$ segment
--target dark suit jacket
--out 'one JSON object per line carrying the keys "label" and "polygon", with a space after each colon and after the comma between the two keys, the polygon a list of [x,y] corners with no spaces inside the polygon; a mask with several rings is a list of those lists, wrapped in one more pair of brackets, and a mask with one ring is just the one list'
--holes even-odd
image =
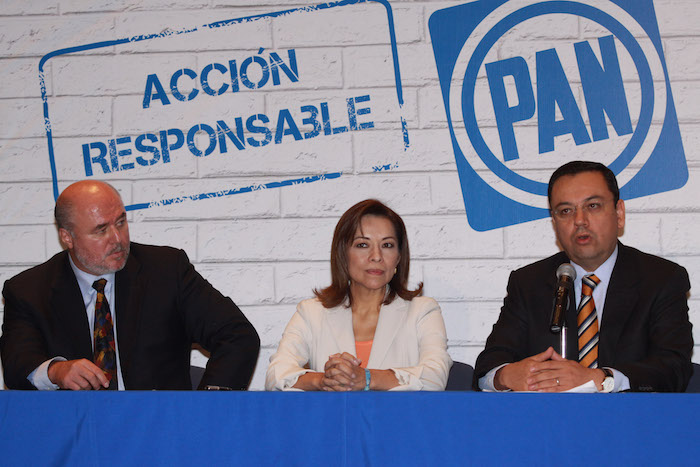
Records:
{"label": "dark suit jacket", "polygon": [[[688,315],[687,297],[690,285],[686,270],[677,264],[623,245],[619,244],[618,257],[612,273],[604,307],[599,337],[599,367],[611,367],[628,376],[632,391],[684,391],[692,374],[691,356],[693,348],[692,327]],[[560,264],[570,261],[565,254],[561,252],[551,257],[526,266],[511,273],[506,296],[500,315],[475,366],[473,385],[478,391],[478,379],[500,364],[515,362],[544,351],[550,346],[559,351],[559,336],[549,331],[553,301],[556,285],[556,270]],[[577,354],[576,323],[576,311],[573,305],[568,308],[566,319],[569,330],[567,337],[569,355]]]}
{"label": "dark suit jacket", "polygon": [[[211,286],[193,267],[184,251],[168,247],[150,246],[132,243],[130,255],[124,268],[115,275],[115,308],[118,345],[122,373],[126,389],[191,389],[189,371],[191,346],[194,341],[212,353],[199,388],[209,384],[245,390],[249,382],[259,353],[259,338],[254,328],[234,303]],[[69,263],[67,251],[63,251],[44,263],[21,273],[6,282],[3,291],[5,302],[3,330],[0,346],[6,386],[17,389],[34,389],[26,377],[43,362],[55,356],[62,356],[69,360],[84,358],[92,360],[91,333],[78,283]]]}

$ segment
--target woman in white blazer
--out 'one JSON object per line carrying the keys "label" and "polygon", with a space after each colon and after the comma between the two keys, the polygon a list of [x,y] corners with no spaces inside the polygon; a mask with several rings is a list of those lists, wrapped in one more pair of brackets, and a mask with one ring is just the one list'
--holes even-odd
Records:
{"label": "woman in white blazer", "polygon": [[315,390],[338,391],[363,390],[444,390],[452,362],[447,352],[445,328],[439,305],[432,298],[420,297],[422,284],[414,291],[407,289],[410,255],[405,226],[399,215],[377,200],[365,200],[351,207],[340,219],[335,229],[331,250],[331,285],[321,290],[314,290],[315,298],[302,301],[285,329],[277,351],[271,358],[266,377],[266,390]]}

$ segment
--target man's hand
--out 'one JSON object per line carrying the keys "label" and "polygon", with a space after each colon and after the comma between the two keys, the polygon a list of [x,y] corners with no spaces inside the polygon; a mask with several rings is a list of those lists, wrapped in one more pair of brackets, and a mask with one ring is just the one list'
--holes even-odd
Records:
{"label": "man's hand", "polygon": [[592,380],[599,390],[606,375],[602,370],[589,368],[582,366],[579,362],[562,358],[558,353],[553,352],[550,360],[546,361],[538,362],[532,365],[532,374],[527,380],[528,390],[532,391],[549,392],[559,392],[568,390],[574,388]]}
{"label": "man's hand", "polygon": [[531,390],[529,387],[528,379],[532,377],[535,372],[533,369],[535,364],[547,361],[556,353],[551,346],[547,350],[541,353],[507,365],[498,370],[494,378],[494,385],[497,390],[503,390],[510,389],[514,391],[524,391]]}
{"label": "man's hand", "polygon": [[109,387],[109,381],[102,370],[92,362],[86,359],[62,361],[55,361],[50,364],[48,370],[48,376],[51,381],[62,389],[79,390],[88,390],[92,389],[96,390]]}

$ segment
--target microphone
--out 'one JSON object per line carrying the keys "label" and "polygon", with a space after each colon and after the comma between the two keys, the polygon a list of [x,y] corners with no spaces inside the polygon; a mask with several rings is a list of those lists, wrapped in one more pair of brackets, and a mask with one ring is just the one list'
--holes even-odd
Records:
{"label": "microphone", "polygon": [[558,280],[552,314],[550,329],[552,333],[559,333],[562,328],[565,315],[569,300],[569,294],[573,287],[573,283],[576,277],[576,273],[573,267],[570,263],[563,263],[557,268],[556,275]]}

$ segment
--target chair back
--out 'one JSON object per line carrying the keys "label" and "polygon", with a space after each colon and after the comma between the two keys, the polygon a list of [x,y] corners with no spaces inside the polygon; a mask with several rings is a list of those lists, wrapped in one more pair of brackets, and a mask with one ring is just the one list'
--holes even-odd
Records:
{"label": "chair back", "polygon": [[693,373],[690,380],[685,392],[688,393],[700,393],[700,364],[693,363]]}
{"label": "chair back", "polygon": [[445,391],[472,391],[472,380],[474,368],[468,364],[456,361],[455,360],[450,370]]}

